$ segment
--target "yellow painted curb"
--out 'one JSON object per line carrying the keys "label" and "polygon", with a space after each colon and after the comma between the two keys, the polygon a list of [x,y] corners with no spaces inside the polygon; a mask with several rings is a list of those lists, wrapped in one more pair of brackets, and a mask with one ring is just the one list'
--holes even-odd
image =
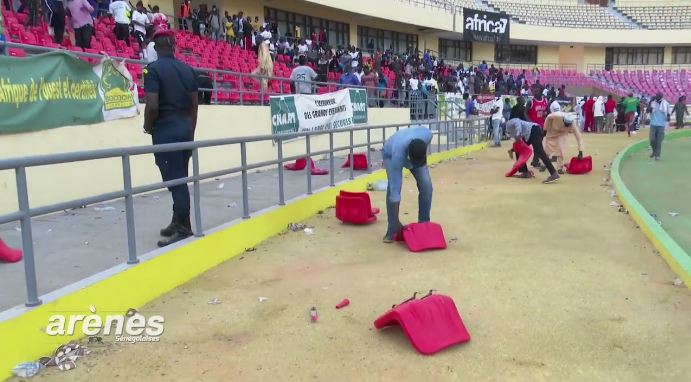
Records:
{"label": "yellow painted curb", "polygon": [[[94,306],[103,320],[109,314],[124,314],[128,309],[140,307],[212,268],[238,255],[285,230],[288,223],[304,220],[333,205],[337,194],[343,189],[351,191],[365,191],[368,183],[387,178],[385,172],[380,170],[373,173],[302,198],[283,206],[272,209],[265,213],[213,233],[159,256],[143,262],[68,295],[35,308],[15,318],[0,323],[0,379],[10,378],[12,368],[22,362],[32,361],[52,353],[59,345],[82,338],[81,323],[77,327],[74,336],[49,336],[44,331],[51,316],[55,314],[91,314],[89,307]],[[431,164],[486,148],[485,142],[430,155],[427,161]]]}

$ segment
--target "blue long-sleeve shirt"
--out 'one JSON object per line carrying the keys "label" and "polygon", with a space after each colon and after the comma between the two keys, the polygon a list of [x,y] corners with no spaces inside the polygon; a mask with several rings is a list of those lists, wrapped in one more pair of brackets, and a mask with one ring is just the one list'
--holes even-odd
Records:
{"label": "blue long-sleeve shirt", "polygon": [[413,168],[408,156],[408,147],[411,141],[415,139],[419,139],[429,145],[432,139],[432,132],[426,127],[419,126],[405,129],[399,131],[387,139],[384,145],[383,156],[386,167],[388,179],[389,202],[400,202],[402,183],[402,172],[404,167],[409,169]]}

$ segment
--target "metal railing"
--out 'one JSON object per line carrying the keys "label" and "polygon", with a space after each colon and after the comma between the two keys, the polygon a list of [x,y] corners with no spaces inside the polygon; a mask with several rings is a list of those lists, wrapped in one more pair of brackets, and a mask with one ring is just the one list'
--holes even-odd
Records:
{"label": "metal railing", "polygon": [[[243,219],[251,218],[247,176],[249,170],[275,166],[278,172],[276,205],[285,205],[284,169],[283,164],[301,158],[328,155],[330,180],[329,185],[335,186],[335,155],[340,152],[352,155],[357,148],[366,148],[367,159],[370,164],[371,146],[382,145],[386,139],[388,131],[417,124],[405,124],[366,126],[327,131],[255,136],[147,146],[126,147],[35,156],[0,159],[0,171],[11,170],[15,173],[18,207],[17,211],[0,216],[0,223],[20,222],[27,299],[25,305],[29,307],[42,304],[38,295],[32,227],[32,218],[59,212],[68,209],[124,198],[128,257],[127,264],[135,264],[139,262],[135,236],[134,195],[165,189],[173,186],[192,183],[194,189],[192,200],[195,218],[195,231],[197,237],[203,236],[203,217],[201,209],[201,182],[223,176],[241,174]],[[27,169],[37,167],[96,160],[109,158],[120,158],[124,187],[120,190],[38,207],[31,206],[29,201]],[[184,178],[133,187],[130,160],[134,156],[181,150],[192,150],[192,175]],[[441,151],[481,142],[485,139],[486,117],[475,117],[466,119],[426,122],[434,134],[429,149],[430,153]],[[229,147],[240,147],[240,166],[202,173],[200,171],[200,148]],[[277,159],[253,163],[248,162],[247,146],[250,142],[276,142]],[[283,155],[284,142],[297,138],[305,138],[305,153],[288,157]],[[311,143],[317,136],[328,136],[328,149],[314,150]],[[334,148],[334,137],[339,134],[349,134],[350,144]],[[312,194],[311,160],[307,160],[306,177],[306,194]],[[366,142],[357,144],[354,139],[354,134],[361,131],[366,133]],[[353,161],[350,161],[349,179],[354,179]],[[381,134],[381,139],[374,139],[375,132]]]}
{"label": "metal railing", "polygon": [[687,64],[671,64],[649,65],[621,65],[599,64],[587,64],[587,74],[597,70],[604,71],[610,71],[615,70],[622,71],[626,70],[630,72],[638,70],[647,71],[651,71],[655,70],[659,71],[670,70],[691,70],[691,63]]}

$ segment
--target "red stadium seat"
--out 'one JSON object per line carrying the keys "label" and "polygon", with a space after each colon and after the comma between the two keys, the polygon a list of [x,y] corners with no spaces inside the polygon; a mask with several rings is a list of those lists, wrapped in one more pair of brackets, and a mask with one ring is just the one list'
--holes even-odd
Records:
{"label": "red stadium seat", "polygon": [[414,299],[395,306],[374,321],[374,326],[377,330],[396,325],[400,326],[406,336],[417,351],[425,355],[431,355],[451,346],[470,341],[470,335],[463,322],[454,302],[450,297],[443,295],[431,295],[418,299]]}

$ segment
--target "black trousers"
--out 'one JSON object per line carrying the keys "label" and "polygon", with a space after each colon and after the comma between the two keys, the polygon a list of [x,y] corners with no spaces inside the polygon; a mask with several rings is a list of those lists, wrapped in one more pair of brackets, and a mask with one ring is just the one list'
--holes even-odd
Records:
{"label": "black trousers", "polygon": [[[555,174],[556,171],[553,165],[545,151],[542,143],[544,136],[542,129],[537,125],[533,125],[528,141],[526,143],[532,146],[533,150],[534,159],[532,160],[535,162],[541,160],[546,167],[550,174]],[[528,168],[525,164],[518,170],[522,173],[528,173]]]}
{"label": "black trousers", "polygon": [[75,29],[75,45],[84,49],[91,49],[90,43],[93,31],[92,26],[90,25],[86,25]]}
{"label": "black trousers", "polygon": [[[182,151],[154,153],[155,161],[160,171],[163,181],[168,181],[183,178],[188,176],[189,161],[191,156],[191,150],[186,150]],[[183,184],[168,188],[172,195],[173,201],[173,214],[184,217],[190,215],[190,196],[189,189],[187,184]]]}
{"label": "black trousers", "polygon": [[129,26],[128,24],[124,24],[116,23],[114,28],[114,32],[118,40],[122,40],[125,41],[127,46],[130,46],[129,35]]}

